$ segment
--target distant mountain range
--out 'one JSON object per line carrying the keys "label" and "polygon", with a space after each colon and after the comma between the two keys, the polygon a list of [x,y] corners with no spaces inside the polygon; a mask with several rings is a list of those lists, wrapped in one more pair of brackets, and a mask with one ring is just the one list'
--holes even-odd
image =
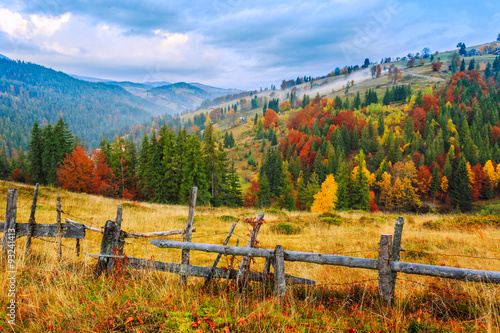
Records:
{"label": "distant mountain range", "polygon": [[0,59],[0,148],[5,145],[8,153],[20,147],[27,150],[30,137],[31,128],[35,120],[42,125],[55,124],[61,116],[81,141],[92,147],[98,146],[103,133],[112,136],[120,130],[149,120],[154,116],[164,114],[168,112],[166,108],[141,98],[116,85],[97,82],[89,82],[76,79],[66,74],[38,65],[30,63]]}
{"label": "distant mountain range", "polygon": [[235,89],[226,89],[210,86],[195,82],[191,83],[180,82],[176,83],[172,83],[164,81],[148,82],[139,83],[127,81],[115,81],[84,76],[72,75],[75,78],[91,82],[101,82],[119,86],[131,93],[144,99],[161,106],[167,109],[170,114],[176,114],[188,109],[196,109],[205,100],[209,100],[223,96],[237,94],[243,91]]}
{"label": "distant mountain range", "polygon": [[5,147],[9,155],[14,147],[17,151],[21,147],[26,151],[29,142],[31,129],[35,119],[40,125],[55,124],[61,116],[72,131],[91,148],[97,146],[101,139],[103,133],[109,137],[126,129],[150,120],[155,116],[173,114],[189,109],[195,109],[205,100],[236,93],[241,91],[232,89],[224,89],[208,86],[198,83],[186,83],[152,82],[138,83],[125,81],[120,82],[84,76],[70,75],[32,63],[11,60],[0,54],[0,148]]}

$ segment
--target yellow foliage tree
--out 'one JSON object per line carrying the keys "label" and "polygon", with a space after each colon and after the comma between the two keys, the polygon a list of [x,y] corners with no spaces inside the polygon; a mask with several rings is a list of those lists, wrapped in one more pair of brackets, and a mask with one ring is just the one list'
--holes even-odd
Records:
{"label": "yellow foliage tree", "polygon": [[326,178],[321,187],[321,191],[314,195],[314,201],[311,207],[311,212],[325,213],[335,209],[335,203],[337,200],[337,192],[338,186],[334,178],[333,174],[329,174]]}
{"label": "yellow foliage tree", "polygon": [[499,178],[494,166],[491,160],[488,160],[485,164],[483,168],[483,170],[486,175],[487,176],[492,187],[491,190],[492,190],[497,186]]}
{"label": "yellow foliage tree", "polygon": [[443,193],[447,193],[449,185],[448,180],[446,176],[444,176],[441,178],[441,182],[440,187]]}

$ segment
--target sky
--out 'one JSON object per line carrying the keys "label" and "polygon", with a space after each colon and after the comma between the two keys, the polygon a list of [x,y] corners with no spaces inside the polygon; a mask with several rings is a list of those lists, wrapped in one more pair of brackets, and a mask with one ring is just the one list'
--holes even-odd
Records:
{"label": "sky", "polygon": [[283,79],[294,79],[298,76],[314,76],[326,75],[337,67],[360,64],[367,58],[372,62],[380,62],[381,57],[395,57],[418,52],[427,46],[432,52],[454,49],[459,41],[471,46],[495,40],[500,31],[500,6],[497,1],[403,0],[266,1],[214,0],[209,1],[115,0],[0,0],[0,53],[14,59],[32,62],[71,74],[122,81],[145,82],[149,81],[196,82],[226,88],[250,90],[268,87],[273,84],[279,87]]}

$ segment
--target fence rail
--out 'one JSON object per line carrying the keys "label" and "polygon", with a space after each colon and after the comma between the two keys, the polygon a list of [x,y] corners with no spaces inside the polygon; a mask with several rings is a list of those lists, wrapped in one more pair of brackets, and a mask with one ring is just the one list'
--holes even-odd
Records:
{"label": "fence rail", "polygon": [[[28,255],[32,237],[55,237],[58,245],[58,257],[61,261],[61,238],[71,238],[76,239],[77,256],[79,252],[79,239],[84,239],[86,230],[102,233],[101,254],[89,256],[98,258],[96,275],[112,268],[121,260],[129,267],[135,269],[156,270],[180,275],[182,284],[186,284],[188,276],[203,277],[206,284],[213,278],[222,278],[228,280],[234,278],[241,289],[247,281],[265,282],[270,276],[270,268],[274,266],[275,292],[279,300],[286,294],[286,283],[295,283],[315,286],[315,281],[285,274],[285,261],[289,261],[367,269],[378,270],[379,292],[382,299],[389,307],[393,302],[397,273],[413,274],[467,281],[500,284],[500,272],[400,262],[401,241],[404,222],[403,216],[396,219],[394,236],[381,234],[378,259],[372,259],[348,256],[284,250],[279,244],[273,249],[254,248],[259,230],[265,214],[261,213],[251,223],[253,227],[246,247],[226,246],[233,233],[236,221],[232,226],[223,245],[190,242],[195,229],[193,225],[197,189],[192,187],[190,199],[189,212],[185,229],[178,230],[144,233],[134,233],[121,230],[122,220],[122,206],[119,206],[115,220],[108,220],[103,230],[85,225],[66,218],[66,223],[61,223],[61,202],[59,197],[57,203],[57,224],[36,224],[35,211],[39,187],[36,185],[29,223],[16,223],[17,209],[17,189],[9,189],[7,199],[5,222],[0,222],[0,230],[4,232],[1,250],[6,251],[7,230],[14,230],[14,238],[27,237],[25,248]],[[124,256],[124,239],[129,238],[170,236],[168,235],[184,234],[184,241],[154,240],[149,243],[160,248],[182,249],[182,263],[168,263]],[[215,253],[219,254],[212,266],[197,266],[188,264],[191,250]],[[266,258],[263,272],[249,271],[250,258]],[[229,269],[217,268],[221,255],[232,256]],[[234,256],[243,256],[242,262],[239,269],[232,269]]]}

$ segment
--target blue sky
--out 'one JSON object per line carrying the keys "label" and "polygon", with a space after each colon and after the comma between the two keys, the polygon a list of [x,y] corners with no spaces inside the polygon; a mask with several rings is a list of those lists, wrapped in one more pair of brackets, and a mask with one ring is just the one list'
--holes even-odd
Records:
{"label": "blue sky", "polygon": [[500,6],[497,1],[404,1],[400,0],[266,1],[214,0],[210,1],[110,0],[0,0],[0,53],[14,59],[29,61],[69,73],[118,80],[143,81],[198,82],[227,88],[256,89],[274,84],[279,85],[282,80],[306,75],[316,76],[326,74],[338,66],[361,64],[365,58],[378,62],[383,57],[393,57],[419,52],[425,47],[441,51],[453,49],[459,41],[469,46],[495,40],[500,30]]}

